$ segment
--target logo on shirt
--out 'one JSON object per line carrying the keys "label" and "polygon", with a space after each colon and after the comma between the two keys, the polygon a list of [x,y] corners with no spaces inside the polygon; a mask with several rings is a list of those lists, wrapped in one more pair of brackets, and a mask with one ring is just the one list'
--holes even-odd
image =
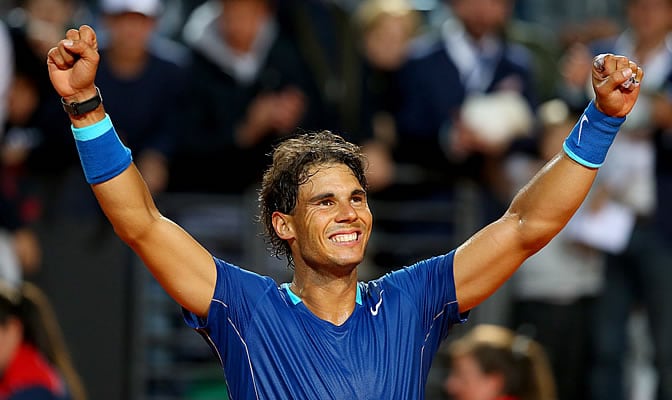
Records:
{"label": "logo on shirt", "polygon": [[375,307],[371,307],[370,309],[371,313],[373,316],[377,316],[381,305],[383,300],[382,295],[384,291],[383,289],[380,293],[380,298]]}
{"label": "logo on shirt", "polygon": [[584,122],[589,122],[589,121],[586,115],[584,114],[581,119],[580,121],[578,134],[577,141],[577,146],[581,146],[580,145],[582,130]]}

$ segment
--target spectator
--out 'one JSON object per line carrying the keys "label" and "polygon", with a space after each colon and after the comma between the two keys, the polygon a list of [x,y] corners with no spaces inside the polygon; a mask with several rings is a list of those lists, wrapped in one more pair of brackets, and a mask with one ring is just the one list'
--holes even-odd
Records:
{"label": "spectator", "polygon": [[152,193],[159,193],[165,190],[169,179],[168,166],[175,149],[175,142],[180,132],[186,131],[186,127],[181,125],[187,79],[186,50],[177,44],[159,36],[155,32],[162,5],[160,0],[101,0],[101,10],[103,14],[102,23],[106,29],[106,39],[101,45],[102,60],[99,70],[97,84],[104,93],[107,107],[112,113],[119,109],[120,118],[117,124],[122,139],[135,149],[135,159]]}
{"label": "spectator", "polygon": [[71,362],[57,323],[47,298],[35,285],[25,283],[14,286],[6,281],[0,278],[0,398],[7,400],[24,400],[33,399],[56,400],[86,400],[86,394],[78,375]]}
{"label": "spectator", "polygon": [[522,96],[530,107],[535,104],[534,88],[531,79],[530,55],[525,49],[506,41],[502,31],[510,12],[510,0],[486,1],[452,0],[450,4],[456,18],[445,21],[439,40],[419,45],[400,75],[403,103],[398,117],[400,140],[400,158],[444,175],[446,170],[457,172],[448,162],[448,158],[459,161],[462,166],[474,161],[460,173],[471,171],[479,181],[484,182],[485,165],[494,161],[508,148],[509,142],[489,142],[483,134],[488,133],[459,122],[460,111],[469,96],[486,94],[504,91]]}
{"label": "spectator", "polygon": [[407,0],[366,0],[360,4],[355,16],[359,33],[359,49],[362,54],[363,80],[361,90],[360,108],[362,120],[360,124],[358,135],[370,162],[367,177],[371,192],[378,192],[394,182],[394,168],[391,156],[391,152],[397,141],[395,117],[398,111],[400,98],[396,75],[403,64],[407,60],[410,43],[419,33],[421,29],[420,15]]}
{"label": "spectator", "polygon": [[[259,182],[264,167],[268,162],[265,155],[270,149],[269,145],[282,136],[293,132],[296,128],[310,126],[309,118],[314,117],[311,99],[307,96],[308,76],[293,46],[278,27],[272,0],[211,0],[198,7],[191,15],[184,29],[184,41],[193,51],[193,65],[191,87],[188,93],[191,100],[188,111],[191,128],[179,138],[179,149],[172,171],[171,190],[180,191],[228,193],[242,193]],[[214,171],[236,171],[227,182],[215,178]],[[204,174],[199,171],[213,171]]]}
{"label": "spectator", "polygon": [[482,324],[471,328],[469,332],[449,344],[447,353],[450,364],[450,371],[444,382],[444,389],[451,400],[470,400],[474,399],[485,400],[555,400],[555,385],[544,349],[533,339],[500,326]]}

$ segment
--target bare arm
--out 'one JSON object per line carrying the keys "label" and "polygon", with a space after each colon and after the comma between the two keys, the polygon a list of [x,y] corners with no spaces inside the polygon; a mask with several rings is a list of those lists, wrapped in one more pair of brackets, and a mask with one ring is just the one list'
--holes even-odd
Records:
{"label": "bare arm", "polygon": [[[182,306],[200,316],[206,316],[214,290],[216,275],[212,256],[184,230],[160,214],[143,179],[133,163],[122,172],[108,181],[91,185],[100,205],[119,237],[136,252],[167,292]],[[49,74],[55,89],[67,102],[82,101],[93,97],[96,92],[94,81],[99,58],[95,33],[89,26],[83,26],[78,30],[68,30],[65,39],[49,52],[48,59]],[[104,108],[100,107],[81,116],[71,116],[72,125],[77,128],[90,126],[106,118]]]}
{"label": "bare arm", "polygon": [[[563,228],[586,197],[597,173],[597,169],[583,166],[568,157],[565,153],[561,152],[542,168],[538,173],[515,197],[506,213],[498,220],[487,226],[459,247],[455,255],[454,270],[457,298],[462,312],[477,306],[503,284],[525,260],[543,247]],[[608,55],[603,69],[593,68],[593,85],[596,95],[595,104],[600,111],[609,116],[623,117],[631,110],[639,92],[639,85],[627,88],[621,86],[633,74],[640,82],[644,74],[641,69],[624,57]]]}

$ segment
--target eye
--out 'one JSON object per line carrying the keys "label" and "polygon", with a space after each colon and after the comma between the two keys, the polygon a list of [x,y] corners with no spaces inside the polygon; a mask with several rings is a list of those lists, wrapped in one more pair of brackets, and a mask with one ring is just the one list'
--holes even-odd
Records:
{"label": "eye", "polygon": [[365,203],[366,201],[366,197],[363,195],[356,195],[351,198],[352,203],[357,204]]}
{"label": "eye", "polygon": [[318,204],[322,206],[329,206],[334,204],[333,200],[329,199],[324,199],[320,201],[319,202]]}

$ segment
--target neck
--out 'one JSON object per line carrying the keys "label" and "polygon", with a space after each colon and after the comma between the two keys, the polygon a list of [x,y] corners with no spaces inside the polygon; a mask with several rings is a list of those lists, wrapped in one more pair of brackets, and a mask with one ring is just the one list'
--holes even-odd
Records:
{"label": "neck", "polygon": [[337,277],[330,276],[328,277],[323,274],[318,274],[311,270],[311,272],[296,272],[290,288],[302,301],[307,308],[320,319],[330,322],[335,325],[340,326],[348,319],[354,310],[357,292],[357,270],[353,269],[351,273],[345,276]]}

